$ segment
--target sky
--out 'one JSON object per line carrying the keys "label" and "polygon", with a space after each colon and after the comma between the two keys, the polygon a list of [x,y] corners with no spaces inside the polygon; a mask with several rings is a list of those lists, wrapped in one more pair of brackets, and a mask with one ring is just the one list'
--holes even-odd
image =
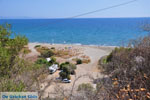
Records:
{"label": "sky", "polygon": [[[122,3],[127,2],[132,0],[0,0],[0,17],[3,18],[65,18],[74,16],[80,14],[95,10],[112,6]],[[103,18],[122,17],[150,17],[150,0],[138,0],[138,1],[131,3],[127,5],[122,6],[106,10],[79,17],[80,18]]]}

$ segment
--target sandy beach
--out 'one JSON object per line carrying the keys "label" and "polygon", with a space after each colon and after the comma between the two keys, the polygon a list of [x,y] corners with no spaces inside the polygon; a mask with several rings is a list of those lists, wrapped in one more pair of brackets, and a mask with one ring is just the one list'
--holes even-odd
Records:
{"label": "sandy beach", "polygon": [[43,92],[43,97],[47,97],[52,95],[51,94],[54,96],[53,92],[55,92],[55,89],[58,85],[64,88],[65,89],[71,89],[74,84],[74,90],[76,90],[79,84],[86,83],[90,83],[94,86],[92,87],[97,87],[95,86],[97,85],[93,84],[92,79],[96,79],[98,77],[103,77],[105,76],[101,74],[99,69],[98,68],[98,62],[100,58],[104,56],[109,54],[115,47],[111,46],[97,46],[79,45],[72,45],[60,44],[56,44],[38,43],[29,43],[28,46],[31,51],[32,52],[27,55],[26,54],[26,58],[30,60],[35,60],[40,54],[40,53],[36,51],[34,47],[37,45],[39,45],[44,46],[49,48],[54,47],[56,48],[54,49],[59,49],[70,48],[68,49],[75,53],[76,53],[76,55],[71,57],[65,58],[59,58],[58,56],[57,61],[60,63],[67,61],[69,61],[71,62],[73,58],[79,58],[83,56],[87,56],[89,57],[91,61],[87,64],[85,64],[77,65],[76,74],[77,75],[71,75],[71,83],[59,83],[55,82],[55,81],[50,84],[49,85],[49,81],[53,79],[54,81],[58,76],[59,78],[59,71],[58,71],[51,75],[50,73],[46,78],[45,81],[41,83],[41,89]]}

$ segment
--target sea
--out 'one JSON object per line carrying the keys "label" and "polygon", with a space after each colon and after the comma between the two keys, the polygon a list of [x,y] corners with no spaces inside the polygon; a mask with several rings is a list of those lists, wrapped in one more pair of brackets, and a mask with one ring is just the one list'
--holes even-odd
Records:
{"label": "sea", "polygon": [[150,18],[80,18],[77,19],[0,19],[0,24],[4,24],[6,23],[11,24],[11,28],[12,32],[18,35],[26,36],[29,40],[29,42],[49,43],[56,44],[69,44],[84,45],[88,45],[109,46],[119,46],[126,45],[128,44],[130,40],[145,36],[149,34],[150,33],[143,30],[143,26],[150,23]]}

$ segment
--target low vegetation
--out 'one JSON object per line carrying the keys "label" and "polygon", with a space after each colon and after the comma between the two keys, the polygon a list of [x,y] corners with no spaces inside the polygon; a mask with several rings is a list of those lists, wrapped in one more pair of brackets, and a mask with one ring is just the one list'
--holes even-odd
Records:
{"label": "low vegetation", "polygon": [[66,47],[65,48],[57,49],[55,47],[51,47],[49,48],[44,46],[38,45],[36,45],[35,48],[41,55],[41,56],[46,58],[47,57],[53,56],[58,57],[60,57],[66,59],[72,57],[76,55],[77,57],[78,53],[79,52],[74,52]]}
{"label": "low vegetation", "polygon": [[22,54],[28,54],[32,51],[27,47],[24,47],[21,51]]}
{"label": "low vegetation", "polygon": [[77,65],[80,64],[84,64],[82,63],[87,64],[91,62],[91,61],[89,57],[84,55],[82,56],[77,58],[73,58],[72,61],[75,61]]}
{"label": "low vegetation", "polygon": [[76,62],[76,64],[82,64],[82,60],[81,59],[77,59]]}
{"label": "low vegetation", "polygon": [[[105,98],[114,100],[118,99],[123,100],[131,99],[141,100],[140,99],[146,100],[150,99],[150,94],[149,96],[150,90],[150,84],[149,86],[150,78],[150,54],[150,38],[149,36],[142,38],[141,38],[140,39],[131,41],[130,46],[126,48],[120,47],[122,48],[116,48],[116,49],[112,51],[112,53],[103,59],[104,63],[103,61],[102,68],[104,73],[110,76],[110,77],[104,81],[103,87],[108,90],[109,90],[109,93],[104,94],[111,96]],[[105,81],[107,80],[107,85]],[[109,84],[108,83],[109,80]]]}
{"label": "low vegetation", "polygon": [[25,84],[23,82],[19,82],[17,83],[12,80],[5,80],[7,81],[3,80],[4,81],[0,83],[1,84],[0,89],[2,91],[12,91],[16,92],[14,91],[20,92],[25,91]]}
{"label": "low vegetation", "polygon": [[48,64],[47,60],[43,58],[40,58],[34,63],[39,64]]}
{"label": "low vegetation", "polygon": [[[38,89],[37,83],[39,75],[43,73],[46,73],[45,66],[41,66],[37,64],[32,63],[23,59],[20,55],[22,54],[23,55],[28,53],[31,51],[25,46],[28,44],[28,40],[26,37],[17,35],[11,32],[11,25],[7,24],[3,25],[0,25],[0,91],[3,92],[7,92],[11,91],[15,92],[22,91],[33,91]],[[36,85],[34,88],[33,84],[37,84]]]}
{"label": "low vegetation", "polygon": [[62,76],[62,79],[68,78],[66,79],[71,79],[70,75],[72,74],[73,76],[75,73],[75,69],[77,68],[76,65],[72,64],[68,62],[63,63],[61,64],[59,69],[62,70],[59,74],[61,78]]}
{"label": "low vegetation", "polygon": [[93,91],[94,90],[93,86],[89,83],[83,83],[79,85],[77,91]]}
{"label": "low vegetation", "polygon": [[46,58],[54,56],[56,54],[51,50],[46,50],[41,52],[41,57]]}
{"label": "low vegetation", "polygon": [[0,26],[0,77],[2,77],[6,76],[6,75],[10,77],[11,75],[11,71],[9,70],[13,69],[14,66],[17,62],[16,61],[17,58],[18,60],[18,55],[21,50],[22,50],[25,44],[26,46],[28,42],[27,38],[21,36],[17,36],[12,39],[12,38],[9,37],[12,35],[13,35],[10,29],[11,27],[10,25],[6,24],[7,25]]}

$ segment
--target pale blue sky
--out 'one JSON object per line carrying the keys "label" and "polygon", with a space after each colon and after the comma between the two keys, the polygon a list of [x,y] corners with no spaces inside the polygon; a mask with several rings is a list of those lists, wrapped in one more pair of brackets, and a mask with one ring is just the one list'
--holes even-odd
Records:
{"label": "pale blue sky", "polygon": [[[3,17],[8,17],[17,18],[21,17],[42,18],[64,18],[69,17],[83,13],[111,6],[125,2],[129,1],[131,0],[0,0],[0,16]],[[135,2],[130,4],[115,8],[114,8],[100,12],[94,13],[95,14],[86,15],[79,18],[93,18],[112,17],[150,17],[150,0],[139,0]]]}

